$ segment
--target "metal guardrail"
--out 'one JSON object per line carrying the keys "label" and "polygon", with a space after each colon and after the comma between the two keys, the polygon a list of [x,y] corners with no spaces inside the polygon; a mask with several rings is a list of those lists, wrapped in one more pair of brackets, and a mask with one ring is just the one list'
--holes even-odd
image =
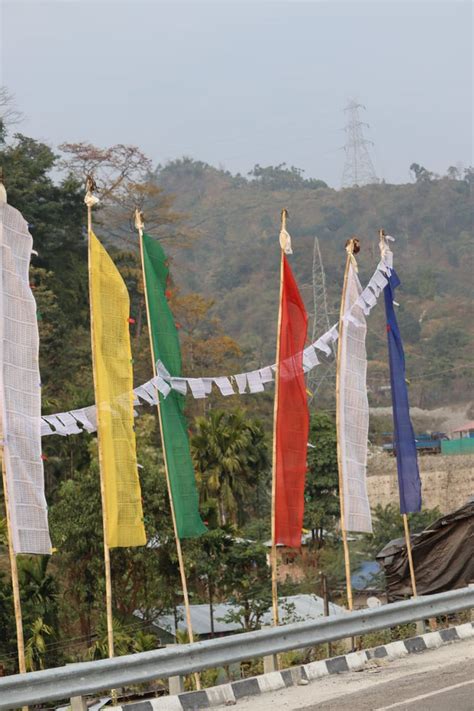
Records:
{"label": "metal guardrail", "polygon": [[24,705],[89,694],[130,684],[142,683],[155,679],[181,675],[248,659],[311,646],[357,635],[361,635],[389,627],[474,608],[474,586],[386,605],[374,609],[362,610],[342,615],[239,634],[231,636],[98,661],[72,664],[63,667],[0,678],[0,710],[6,710]]}

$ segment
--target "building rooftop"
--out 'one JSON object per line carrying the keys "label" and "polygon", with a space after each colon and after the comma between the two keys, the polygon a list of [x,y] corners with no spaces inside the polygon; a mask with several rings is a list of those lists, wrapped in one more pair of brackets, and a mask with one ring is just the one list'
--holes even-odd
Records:
{"label": "building rooftop", "polygon": [[472,420],[467,422],[461,426],[457,428],[452,430],[452,434],[453,433],[465,431],[474,430],[474,420]]}
{"label": "building rooftop", "polygon": [[[298,622],[322,617],[324,613],[324,606],[323,599],[315,595],[302,594],[279,599],[279,609],[280,621],[284,623]],[[224,622],[223,618],[230,612],[239,608],[228,603],[215,603],[213,607],[214,629],[215,634],[231,633],[243,630],[242,626],[236,622]],[[211,635],[210,609],[208,604],[190,605],[192,627],[196,635]],[[176,632],[174,614],[167,614],[157,617],[153,624],[157,628],[165,630],[174,636]],[[179,631],[187,631],[183,605],[177,607]],[[329,611],[331,616],[345,614],[345,608],[329,602]],[[269,626],[272,622],[272,613],[270,609],[263,617],[262,624]],[[136,615],[141,617],[141,613],[137,610]]]}

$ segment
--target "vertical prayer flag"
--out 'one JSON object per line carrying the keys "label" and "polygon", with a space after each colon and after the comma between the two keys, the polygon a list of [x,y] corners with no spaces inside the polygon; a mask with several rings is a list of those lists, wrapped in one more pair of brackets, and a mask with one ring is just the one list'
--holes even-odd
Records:
{"label": "vertical prayer flag", "polygon": [[110,257],[95,235],[89,232],[89,266],[92,346],[99,447],[99,458],[105,494],[104,501],[106,540],[109,547],[126,547],[145,545],[146,538],[143,520],[141,493],[137,466],[135,436],[133,425],[133,378],[129,326],[129,297],[125,283]]}
{"label": "vertical prayer flag", "polygon": [[[199,499],[197,490],[188,437],[188,427],[184,413],[184,396],[173,389],[165,398],[159,393],[160,408],[164,441],[163,448],[166,459],[170,483],[172,500],[179,539],[196,537],[207,531],[199,515]],[[143,262],[150,319],[150,326],[154,362],[161,361],[172,377],[181,376],[181,354],[179,340],[175,322],[166,298],[167,284],[169,273],[166,256],[160,244],[144,233],[142,238],[143,252]]]}
{"label": "vertical prayer flag", "polygon": [[295,547],[300,547],[304,508],[304,496],[308,434],[309,430],[309,416],[303,366],[303,354],[307,332],[307,314],[294,277],[286,256],[283,253],[283,277],[281,301],[281,319],[279,332],[276,336],[279,340],[279,361],[277,365],[279,370],[276,395],[277,401],[275,437],[276,456],[275,477],[275,543]]}
{"label": "vertical prayer flag", "polygon": [[402,514],[420,511],[422,503],[421,494],[421,482],[419,472],[415,438],[410,416],[408,395],[405,377],[405,359],[403,345],[394,308],[394,291],[401,283],[393,268],[384,291],[389,355],[394,433],[394,444],[396,455],[399,487],[400,509]]}
{"label": "vertical prayer flag", "polygon": [[19,211],[3,202],[0,207],[0,411],[1,435],[8,495],[13,549],[15,553],[51,554],[51,544],[48,527],[47,507],[44,490],[44,474],[41,453],[41,390],[38,358],[39,342],[36,305],[29,283],[29,270],[32,241],[27,224]]}
{"label": "vertical prayer flag", "polygon": [[338,440],[344,504],[344,526],[347,531],[362,532],[372,532],[371,514],[367,491],[366,477],[369,416],[366,377],[367,370],[366,339],[367,326],[362,308],[354,303],[363,291],[352,260],[348,267],[343,314],[351,313],[351,320],[343,318],[339,336],[339,394],[337,403],[338,413]]}

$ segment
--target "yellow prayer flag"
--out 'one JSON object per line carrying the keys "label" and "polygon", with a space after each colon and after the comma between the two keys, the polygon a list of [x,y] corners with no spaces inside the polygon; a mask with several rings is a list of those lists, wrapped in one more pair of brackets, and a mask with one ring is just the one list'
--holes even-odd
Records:
{"label": "yellow prayer flag", "polygon": [[132,360],[129,330],[129,297],[125,283],[110,257],[91,230],[89,234],[89,266],[92,348],[100,466],[104,492],[103,508],[107,543],[109,547],[124,547],[145,545],[146,541],[136,456],[135,434],[133,428],[133,383]]}

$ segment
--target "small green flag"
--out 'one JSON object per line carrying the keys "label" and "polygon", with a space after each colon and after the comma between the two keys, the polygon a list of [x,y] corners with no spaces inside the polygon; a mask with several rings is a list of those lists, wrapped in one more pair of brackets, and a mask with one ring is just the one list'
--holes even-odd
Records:
{"label": "small green flag", "polygon": [[[207,530],[200,517],[198,505],[199,501],[188,438],[188,428],[184,413],[184,396],[172,389],[166,398],[159,394],[165,453],[179,538],[197,537]],[[143,239],[143,257],[147,296],[150,315],[154,362],[160,360],[171,375],[178,378],[181,374],[181,356],[179,340],[173,316],[167,302],[166,293],[168,273],[167,258],[160,244],[145,233]]]}

